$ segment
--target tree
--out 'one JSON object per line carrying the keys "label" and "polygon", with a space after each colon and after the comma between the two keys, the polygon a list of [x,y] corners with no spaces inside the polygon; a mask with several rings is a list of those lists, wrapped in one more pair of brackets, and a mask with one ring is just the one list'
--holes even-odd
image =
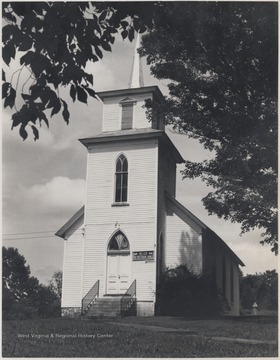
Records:
{"label": "tree", "polygon": [[28,288],[28,283],[30,276],[30,266],[26,265],[26,261],[24,257],[18,253],[18,249],[11,247],[8,248],[4,247],[2,249],[2,256],[3,260],[2,267],[2,286],[3,294],[9,294],[13,299],[18,300],[26,297]]}
{"label": "tree", "polygon": [[62,293],[62,271],[60,270],[56,270],[53,275],[51,280],[49,284],[50,289],[56,293],[59,298],[60,299],[61,299]]}
{"label": "tree", "polygon": [[241,304],[244,309],[252,309],[253,302],[256,302],[260,309],[277,310],[278,306],[278,275],[276,270],[268,270],[263,273],[257,273],[253,275],[249,274],[241,278],[241,293],[240,291],[241,299]]}
{"label": "tree", "polygon": [[[3,12],[4,25],[2,35],[3,44],[2,55],[4,61],[8,66],[17,53],[20,57],[20,68],[14,72],[11,79],[7,79],[4,71],[2,77],[2,95],[4,99],[4,108],[9,107],[14,110],[12,117],[12,129],[18,126],[20,135],[24,139],[28,137],[27,126],[33,131],[35,141],[39,138],[38,125],[44,124],[49,127],[48,113],[52,116],[60,112],[68,125],[70,116],[67,103],[60,95],[59,89],[63,87],[67,88],[73,101],[77,100],[83,103],[87,103],[88,96],[96,97],[93,87],[93,75],[86,72],[85,68],[88,61],[96,62],[103,58],[103,51],[110,51],[115,40],[115,36],[119,31],[123,39],[133,40],[135,31],[144,32],[147,25],[151,25],[152,11],[144,12],[142,4],[138,3],[80,2],[3,2]],[[30,73],[20,88],[18,87],[25,68]],[[19,106],[19,93],[22,98]],[[152,9],[154,4],[148,5]]]}
{"label": "tree", "polygon": [[166,117],[167,121],[178,131],[198,140],[212,154],[210,159],[200,162],[186,161],[183,177],[192,178],[200,177],[214,190],[201,200],[209,213],[225,219],[240,223],[242,232],[255,228],[264,229],[260,243],[271,244],[271,250],[277,254],[277,71],[277,3],[219,2],[176,2],[161,5],[154,19],[154,27],[142,40],[141,54],[146,56],[153,75],[159,79],[170,79],[169,90],[170,94],[165,107],[157,108],[148,103],[150,116],[155,113]]}
{"label": "tree", "polygon": [[59,297],[50,286],[45,286],[39,283],[38,279],[30,275],[30,267],[26,265],[26,261],[23,255],[19,254],[18,249],[11,247],[7,248],[2,246],[2,255],[3,259],[2,266],[3,271],[2,294],[2,299],[3,319],[19,318],[40,317],[60,316],[60,301]]}
{"label": "tree", "polygon": [[[160,79],[170,79],[170,95],[165,104],[158,109],[155,104],[147,103],[151,115],[164,116],[178,131],[199,140],[207,150],[212,151],[212,158],[199,163],[187,161],[183,176],[191,178],[199,177],[214,189],[202,201],[210,214],[214,213],[225,219],[240,223],[242,232],[255,228],[265,229],[260,242],[270,244],[273,252],[277,253],[277,45],[277,2],[171,2],[144,3],[48,2],[12,2],[3,4],[3,18],[8,23],[3,29],[3,58],[8,66],[14,55],[24,51],[20,59],[22,67],[8,80],[4,77],[3,91],[4,105],[15,109],[12,119],[12,127],[18,127],[23,140],[27,137],[27,124],[32,129],[35,139],[39,138],[38,124],[44,123],[48,126],[49,122],[46,113],[50,111],[50,117],[61,111],[67,124],[70,116],[66,101],[59,96],[59,86],[67,87],[73,100],[86,103],[88,96],[95,96],[92,75],[85,72],[86,61],[100,61],[103,50],[110,51],[116,35],[119,31],[123,37],[133,41],[135,30],[140,32],[149,31],[143,38],[142,55],[146,55],[153,75]],[[19,90],[17,83],[24,67],[30,71],[30,77]],[[20,109],[15,108],[16,95],[21,92],[24,103]]]}

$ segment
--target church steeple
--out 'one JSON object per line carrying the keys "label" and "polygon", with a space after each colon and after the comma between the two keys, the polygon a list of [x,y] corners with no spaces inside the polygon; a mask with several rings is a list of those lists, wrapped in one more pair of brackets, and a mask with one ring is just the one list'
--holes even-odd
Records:
{"label": "church steeple", "polygon": [[137,33],[135,46],[133,60],[132,68],[130,76],[129,84],[129,88],[136,88],[143,87],[144,85],[143,75],[142,64],[140,56],[137,50],[140,46],[140,37],[139,33]]}

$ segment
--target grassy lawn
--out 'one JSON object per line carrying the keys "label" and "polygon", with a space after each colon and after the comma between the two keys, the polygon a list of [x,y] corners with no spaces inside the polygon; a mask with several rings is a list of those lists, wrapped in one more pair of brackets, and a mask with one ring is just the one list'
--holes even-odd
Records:
{"label": "grassy lawn", "polygon": [[[134,318],[118,319],[117,321],[135,324],[139,323],[164,326],[188,329],[197,331],[200,335],[193,336],[182,332],[166,332],[123,326],[119,324],[110,324],[106,321],[100,320],[60,319],[47,319],[4,321],[2,328],[3,337],[2,356],[7,357],[258,357],[277,357],[277,346],[264,344],[258,345],[214,341],[204,335],[226,336],[225,329],[234,327],[231,319],[221,320],[188,320],[180,318],[156,318]],[[264,324],[259,324],[254,319],[253,323],[244,321],[244,335],[251,327],[257,335],[258,327],[262,333]],[[266,325],[271,331],[271,336],[266,335],[270,340],[274,340],[278,325],[268,321]],[[242,323],[234,322],[240,331],[242,329]],[[252,334],[247,334],[250,339]],[[242,337],[239,333],[238,337]]]}
{"label": "grassy lawn", "polygon": [[220,336],[224,337],[263,340],[272,340],[277,341],[278,337],[278,318],[275,316],[261,316],[231,317],[219,319],[201,320],[192,320],[182,317],[156,316],[158,317],[129,317],[117,319],[114,321],[130,324],[139,324],[189,330],[204,336]]}

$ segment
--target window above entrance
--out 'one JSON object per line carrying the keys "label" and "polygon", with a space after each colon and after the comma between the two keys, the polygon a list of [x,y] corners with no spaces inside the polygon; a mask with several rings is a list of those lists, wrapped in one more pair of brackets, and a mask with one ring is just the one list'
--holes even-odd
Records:
{"label": "window above entrance", "polygon": [[130,249],[128,240],[124,234],[120,231],[119,231],[115,234],[114,234],[109,242],[108,249],[108,253],[123,252],[129,252]]}
{"label": "window above entrance", "polygon": [[126,203],[127,201],[128,176],[128,163],[126,158],[122,153],[118,158],[116,163],[115,182],[115,203]]}

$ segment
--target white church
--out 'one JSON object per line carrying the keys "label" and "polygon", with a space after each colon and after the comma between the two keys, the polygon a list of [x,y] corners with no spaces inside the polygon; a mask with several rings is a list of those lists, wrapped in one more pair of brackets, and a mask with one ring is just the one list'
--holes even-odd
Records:
{"label": "white church", "polygon": [[227,314],[239,316],[239,265],[245,265],[218,235],[176,200],[176,165],[185,162],[166,133],[164,123],[156,117],[149,123],[143,106],[148,98],[160,105],[166,100],[157,86],[143,86],[141,67],[139,56],[135,50],[130,88],[97,93],[103,103],[102,131],[99,135],[79,140],[87,148],[86,204],[55,234],[64,239],[63,283],[62,294],[62,316],[118,316],[123,315],[154,316],[157,299],[157,287],[160,274],[167,267],[175,267],[181,264],[185,264],[196,273],[208,276],[214,280],[217,287],[226,299],[230,308]]}

